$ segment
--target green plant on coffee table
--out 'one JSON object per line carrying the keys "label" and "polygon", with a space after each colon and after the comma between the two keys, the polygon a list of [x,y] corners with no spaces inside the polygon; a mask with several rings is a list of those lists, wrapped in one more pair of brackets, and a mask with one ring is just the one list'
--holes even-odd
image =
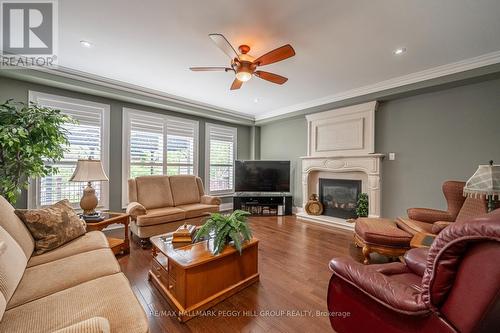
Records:
{"label": "green plant on coffee table", "polygon": [[62,125],[75,122],[71,117],[62,114],[61,111],[32,104],[28,104],[6,100],[0,107],[0,194],[14,205],[22,189],[27,188],[30,178],[41,177],[57,173],[57,169],[46,164],[47,162],[54,163],[62,159],[68,143],[66,130]]}
{"label": "green plant on coffee table", "polygon": [[219,254],[231,240],[233,242],[235,247],[241,255],[243,242],[251,239],[252,237],[251,231],[247,222],[247,217],[250,213],[240,210],[236,210],[230,214],[213,213],[196,233],[195,240],[196,241],[203,237],[207,238],[213,233],[214,240],[213,241],[213,254]]}
{"label": "green plant on coffee table", "polygon": [[368,200],[368,194],[366,193],[361,193],[360,195],[359,193],[356,209],[356,213],[358,217],[368,217],[368,209],[369,205]]}

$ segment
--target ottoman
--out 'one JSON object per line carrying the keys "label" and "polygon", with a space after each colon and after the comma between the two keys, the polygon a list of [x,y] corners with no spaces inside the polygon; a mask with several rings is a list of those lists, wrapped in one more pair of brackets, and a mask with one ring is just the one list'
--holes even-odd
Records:
{"label": "ottoman", "polygon": [[394,220],[383,218],[358,218],[356,221],[354,239],[356,245],[362,248],[364,259],[364,264],[368,264],[370,259],[370,252],[376,252],[387,257],[398,257],[404,255],[405,252],[410,249],[410,242],[413,236],[409,233],[403,230],[398,228]]}

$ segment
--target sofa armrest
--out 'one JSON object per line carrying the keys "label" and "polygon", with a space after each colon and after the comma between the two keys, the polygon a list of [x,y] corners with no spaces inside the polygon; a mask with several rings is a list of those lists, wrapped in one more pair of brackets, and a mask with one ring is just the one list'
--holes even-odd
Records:
{"label": "sofa armrest", "polygon": [[105,318],[101,317],[92,317],[92,318],[85,320],[58,330],[53,332],[54,333],[111,333],[109,321]]}
{"label": "sofa armrest", "polygon": [[127,213],[131,216],[132,220],[136,220],[137,216],[146,215],[147,211],[145,207],[141,204],[137,202],[132,202],[127,205],[126,212]]}
{"label": "sofa armrest", "polygon": [[[429,310],[422,300],[420,292],[408,285],[390,278],[390,277],[378,271],[369,265],[363,265],[349,258],[335,258],[330,261],[330,267],[334,274],[373,299],[379,303],[395,311],[411,315],[419,315],[429,312]],[[410,272],[406,265],[401,264],[398,269],[400,269],[402,274]],[[394,270],[393,266],[391,274],[398,274]]]}
{"label": "sofa armrest", "polygon": [[201,198],[200,202],[203,204],[214,205],[220,205],[221,203],[221,199],[218,197],[206,195],[202,195]]}
{"label": "sofa armrest", "polygon": [[420,276],[423,276],[427,264],[427,260],[428,248],[413,248],[406,252],[404,256],[404,261],[405,263],[411,271]]}
{"label": "sofa armrest", "polygon": [[448,226],[454,223],[455,222],[440,221],[436,221],[432,226],[432,233],[437,234],[438,234],[444,229]]}
{"label": "sofa armrest", "polygon": [[433,223],[437,221],[447,221],[452,222],[453,218],[451,214],[447,211],[425,208],[409,208],[407,211],[408,217],[413,220],[421,221],[422,222]]}

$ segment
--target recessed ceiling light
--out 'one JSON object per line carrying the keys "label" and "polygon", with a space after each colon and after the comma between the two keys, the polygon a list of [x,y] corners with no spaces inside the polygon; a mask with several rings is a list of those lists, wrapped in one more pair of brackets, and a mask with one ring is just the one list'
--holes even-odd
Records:
{"label": "recessed ceiling light", "polygon": [[396,55],[400,55],[405,53],[406,52],[406,48],[402,47],[404,48],[399,48],[393,51],[393,54]]}
{"label": "recessed ceiling light", "polygon": [[80,42],[81,46],[86,48],[90,48],[94,45],[90,42],[85,40],[81,40]]}
{"label": "recessed ceiling light", "polygon": [[258,98],[254,98],[253,102],[255,103],[259,103],[260,99]]}

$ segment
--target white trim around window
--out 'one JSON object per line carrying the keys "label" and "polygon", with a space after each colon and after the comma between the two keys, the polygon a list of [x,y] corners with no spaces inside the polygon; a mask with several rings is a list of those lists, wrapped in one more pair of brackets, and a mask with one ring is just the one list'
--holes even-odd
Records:
{"label": "white trim around window", "polygon": [[[135,171],[131,168],[135,165],[136,169],[149,168],[147,174],[189,174],[198,175],[199,143],[199,122],[194,120],[128,108],[123,108],[122,143],[122,208],[128,204],[128,179],[135,176],[140,175],[140,171]],[[183,151],[189,155],[186,159],[170,152]],[[145,151],[147,147],[151,147],[150,151]],[[186,142],[185,138],[193,138]],[[135,137],[135,143],[131,142]]]}
{"label": "white trim around window", "polygon": [[226,195],[234,193],[234,162],[237,157],[237,128],[210,123],[206,123],[205,132],[205,188],[208,193],[214,195]]}
{"label": "white trim around window", "polygon": [[[88,128],[94,128],[93,144],[98,144],[99,153],[97,156],[101,161],[106,174],[109,176],[109,146],[110,124],[110,105],[83,100],[33,91],[29,91],[29,101],[43,106],[61,110],[63,113],[68,114],[79,120],[79,124]],[[54,201],[41,198],[42,188],[42,180],[38,178],[36,179],[31,179],[28,189],[28,208],[38,208],[57,200],[55,198],[62,195],[62,193],[54,193]],[[98,208],[103,209],[109,209],[109,182],[101,182],[98,186],[94,184],[99,194],[99,199]],[[69,198],[74,208],[79,209],[79,198],[83,193],[84,184],[76,183],[69,185],[62,176],[58,180],[60,185],[67,184],[67,187],[75,186],[68,192],[74,194],[75,198]],[[87,156],[80,155],[81,148],[74,151],[69,151],[62,160],[63,161],[56,163],[67,169],[76,165],[77,158],[86,158]],[[78,136],[78,133],[73,133],[69,133],[70,144],[73,136]],[[78,125],[71,127],[78,131]]]}

